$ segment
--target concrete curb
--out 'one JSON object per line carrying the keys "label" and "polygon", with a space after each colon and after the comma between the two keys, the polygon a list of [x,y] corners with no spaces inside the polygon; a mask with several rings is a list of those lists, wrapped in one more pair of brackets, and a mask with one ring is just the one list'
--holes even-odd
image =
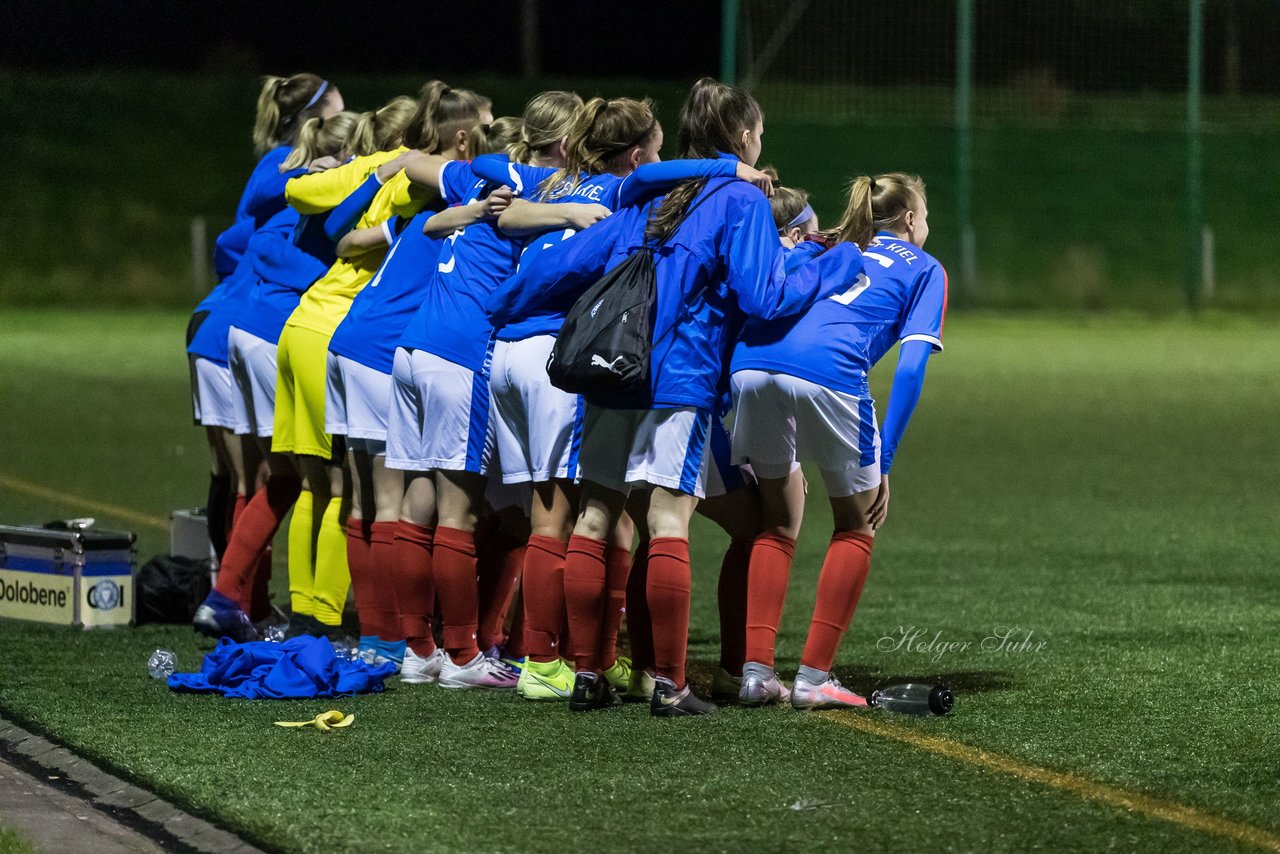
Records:
{"label": "concrete curb", "polygon": [[154,841],[164,849],[194,851],[206,854],[262,854],[261,850],[200,818],[189,814],[154,794],[103,771],[87,760],[56,744],[26,730],[0,715],[0,756],[16,767],[85,802]]}

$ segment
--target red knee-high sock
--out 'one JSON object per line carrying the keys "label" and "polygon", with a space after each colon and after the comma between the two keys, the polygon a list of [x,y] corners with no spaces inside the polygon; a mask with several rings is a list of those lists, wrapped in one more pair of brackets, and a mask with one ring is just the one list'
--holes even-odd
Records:
{"label": "red knee-high sock", "polygon": [[688,538],[656,537],[649,542],[647,596],[653,629],[654,665],[656,675],[670,679],[679,688],[684,686],[690,609],[691,571]]}
{"label": "red knee-high sock", "polygon": [[249,501],[249,496],[238,491],[233,493],[229,498],[229,506],[225,521],[224,541],[229,543],[238,517]]}
{"label": "red knee-high sock", "polygon": [[250,596],[249,614],[251,619],[254,623],[260,623],[269,619],[272,615],[269,588],[272,571],[273,551],[270,544],[261,554],[253,573]]}
{"label": "red knee-high sock", "polygon": [[527,656],[525,621],[525,607],[522,582],[517,587],[512,601],[510,630],[507,637],[506,646],[508,655],[513,658],[522,658]]}
{"label": "red knee-high sock", "polygon": [[485,549],[485,558],[479,563],[480,585],[480,603],[478,629],[478,646],[483,650],[502,643],[504,636],[504,625],[507,612],[523,567],[526,543],[495,532],[491,540],[491,545]]}
{"label": "red knee-high sock", "polygon": [[571,537],[567,546],[564,577],[566,610],[570,626],[572,652],[576,670],[580,672],[601,672],[601,665],[598,655],[601,632],[606,583],[606,553],[608,546],[606,541],[576,535]]}
{"label": "red knee-high sock", "polygon": [[300,481],[296,478],[272,477],[245,505],[220,564],[216,589],[220,593],[238,602],[246,610],[251,607],[250,597],[261,555],[266,550],[285,516],[296,501],[301,489]]}
{"label": "red knee-high sock", "polygon": [[533,534],[529,539],[526,551],[522,587],[524,606],[524,627],[526,652],[531,660],[537,662],[552,662],[562,654],[561,631],[565,616],[565,587],[564,576],[567,545],[556,538]]}
{"label": "red knee-high sock", "polygon": [[852,618],[869,570],[874,537],[869,534],[853,532],[836,532],[832,537],[820,574],[814,611],[808,636],[800,664],[825,672],[831,669],[840,642]]}
{"label": "red knee-high sock", "polygon": [[350,517],[345,524],[347,556],[361,636],[375,635],[374,624],[376,622],[371,613],[374,597],[370,589],[371,581],[371,534],[370,527],[363,518]]}
{"label": "red knee-high sock", "polygon": [[634,557],[626,588],[626,615],[628,636],[633,669],[652,671],[654,667],[652,626],[647,598],[648,560],[648,541],[641,539]]}
{"label": "red knee-high sock", "polygon": [[437,595],[440,601],[443,645],[455,663],[464,664],[472,660],[479,652],[477,642],[478,604],[477,563],[474,533],[438,525],[435,533],[432,567]]}
{"label": "red knee-high sock", "polygon": [[423,657],[431,655],[436,648],[432,630],[432,618],[435,611],[435,593],[432,556],[435,526],[423,527],[403,520],[395,524],[395,536],[390,570],[400,613],[401,633],[414,653]]}
{"label": "red knee-high sock", "polygon": [[746,640],[748,572],[753,540],[744,538],[732,540],[722,560],[717,590],[720,628],[720,666],[732,676],[741,675],[743,665],[746,659]]}
{"label": "red knee-high sock", "polygon": [[395,577],[395,538],[397,522],[374,522],[370,527],[370,590],[372,601],[369,614],[373,633],[384,641],[398,642],[404,639],[400,616]]}
{"label": "red knee-high sock", "polygon": [[606,669],[613,666],[617,658],[617,637],[625,609],[627,582],[632,564],[630,550],[611,546],[606,553],[605,568],[606,572],[601,634],[598,658],[600,665]]}
{"label": "red knee-high sock", "polygon": [[781,535],[761,534],[755,538],[751,551],[748,573],[745,644],[745,660],[774,666],[775,645],[786,595],[788,579],[795,548],[795,540]]}

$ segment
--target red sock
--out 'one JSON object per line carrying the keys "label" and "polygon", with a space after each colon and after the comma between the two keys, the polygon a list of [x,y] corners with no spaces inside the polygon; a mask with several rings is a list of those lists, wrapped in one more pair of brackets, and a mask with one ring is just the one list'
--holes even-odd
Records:
{"label": "red sock", "polygon": [[352,516],[348,518],[345,527],[348,564],[360,629],[360,636],[375,635],[374,619],[371,613],[374,597],[370,589],[372,581],[371,572],[371,532],[364,519]]}
{"label": "red sock", "polygon": [[398,642],[404,639],[400,616],[395,579],[395,538],[397,522],[374,522],[370,527],[370,568],[372,603],[370,610],[371,627],[376,635],[384,641]]}
{"label": "red sock", "polygon": [[506,649],[509,656],[517,659],[527,656],[525,622],[525,606],[523,594],[523,581],[517,587],[513,600],[511,612],[512,614],[510,631],[506,643]]}
{"label": "red sock", "polygon": [[873,535],[854,532],[837,532],[832,537],[820,574],[814,611],[808,637],[800,664],[825,672],[831,669],[839,644],[852,618],[869,570],[871,553],[874,542]]}
{"label": "red sock", "polygon": [[606,541],[573,535],[567,546],[564,578],[566,607],[573,646],[572,652],[577,672],[601,672],[601,666],[598,655],[601,632],[606,583],[606,553],[608,546]]}
{"label": "red sock", "polygon": [[274,477],[265,486],[257,491],[240,512],[239,519],[219,567],[216,591],[240,603],[242,608],[251,607],[250,597],[261,556],[270,544],[283,519],[296,501],[302,488],[299,479]]}
{"label": "red sock", "polygon": [[626,620],[633,669],[652,671],[654,666],[653,651],[653,636],[647,596],[648,558],[648,540],[641,540],[634,557],[626,588]]}
{"label": "red sock", "polygon": [[649,545],[647,596],[653,629],[654,667],[656,675],[670,679],[679,688],[684,687],[690,608],[691,572],[688,538],[653,537]]}
{"label": "red sock", "polygon": [[432,629],[432,619],[435,609],[435,595],[432,554],[435,526],[423,527],[402,520],[395,524],[395,538],[393,546],[393,558],[390,567],[400,611],[401,633],[414,653],[425,658],[436,650]]}
{"label": "red sock", "polygon": [[455,663],[461,665],[471,661],[479,652],[477,644],[478,605],[477,562],[474,533],[441,526],[437,526],[434,539],[432,568],[436,590],[440,603],[443,628],[442,635],[443,645]]}
{"label": "red sock", "polygon": [[795,548],[795,540],[781,535],[761,534],[753,542],[748,573],[748,593],[746,613],[745,660],[773,667],[774,662],[776,637],[779,627],[786,595],[788,579]]}
{"label": "red sock", "polygon": [[254,623],[260,623],[271,618],[273,614],[270,603],[269,587],[272,571],[273,551],[269,544],[261,555],[253,573],[248,614]]}
{"label": "red sock", "polygon": [[630,550],[612,546],[607,549],[605,562],[606,580],[602,625],[598,658],[600,665],[606,669],[613,666],[617,658],[617,637],[625,609],[627,582],[632,564]]}
{"label": "red sock", "polygon": [[566,553],[566,544],[552,537],[533,535],[529,539],[526,551],[522,587],[524,606],[524,627],[526,652],[531,660],[538,662],[552,662],[562,654],[561,630],[565,617],[565,589],[564,576]]}
{"label": "red sock", "polygon": [[748,568],[751,555],[753,540],[744,538],[732,540],[722,560],[717,590],[720,628],[720,666],[732,676],[740,676],[746,657],[746,641]]}
{"label": "red sock", "polygon": [[479,566],[480,578],[480,606],[478,628],[478,647],[486,650],[495,645],[501,644],[504,638],[504,626],[507,612],[523,567],[526,543],[495,532],[492,538],[492,546],[486,549],[486,558]]}
{"label": "red sock", "polygon": [[241,512],[246,506],[249,500],[248,496],[237,491],[230,498],[228,512],[225,518],[225,526],[224,541],[229,543],[237,520]]}

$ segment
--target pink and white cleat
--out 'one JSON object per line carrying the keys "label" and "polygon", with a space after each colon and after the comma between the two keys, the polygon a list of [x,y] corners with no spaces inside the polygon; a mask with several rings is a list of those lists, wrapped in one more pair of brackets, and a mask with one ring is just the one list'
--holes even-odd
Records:
{"label": "pink and white cleat", "polygon": [[832,708],[866,708],[869,704],[865,698],[843,687],[837,679],[829,674],[826,679],[818,683],[811,682],[801,673],[792,684],[790,701],[794,709],[801,710]]}
{"label": "pink and white cleat", "polygon": [[472,660],[463,665],[456,665],[446,653],[439,676],[440,688],[453,689],[486,688],[503,690],[516,688],[519,676],[499,660],[486,657],[483,653],[478,653]]}

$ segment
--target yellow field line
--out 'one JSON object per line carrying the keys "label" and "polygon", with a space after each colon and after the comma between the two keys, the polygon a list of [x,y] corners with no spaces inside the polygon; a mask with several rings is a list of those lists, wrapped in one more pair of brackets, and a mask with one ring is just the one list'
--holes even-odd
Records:
{"label": "yellow field line", "polygon": [[1280,835],[1251,825],[1209,814],[1195,808],[1123,789],[1073,774],[1055,771],[939,737],[920,733],[888,722],[846,713],[821,713],[823,717],[833,722],[874,735],[894,740],[967,764],[1006,774],[1038,784],[1065,791],[1128,811],[1136,812],[1191,829],[1227,838],[1263,849],[1280,852]]}
{"label": "yellow field line", "polygon": [[57,505],[70,507],[80,511],[88,511],[104,514],[123,521],[167,531],[169,527],[168,519],[141,513],[126,507],[89,499],[69,493],[63,490],[45,487],[0,473],[0,486],[34,497],[50,501]]}

